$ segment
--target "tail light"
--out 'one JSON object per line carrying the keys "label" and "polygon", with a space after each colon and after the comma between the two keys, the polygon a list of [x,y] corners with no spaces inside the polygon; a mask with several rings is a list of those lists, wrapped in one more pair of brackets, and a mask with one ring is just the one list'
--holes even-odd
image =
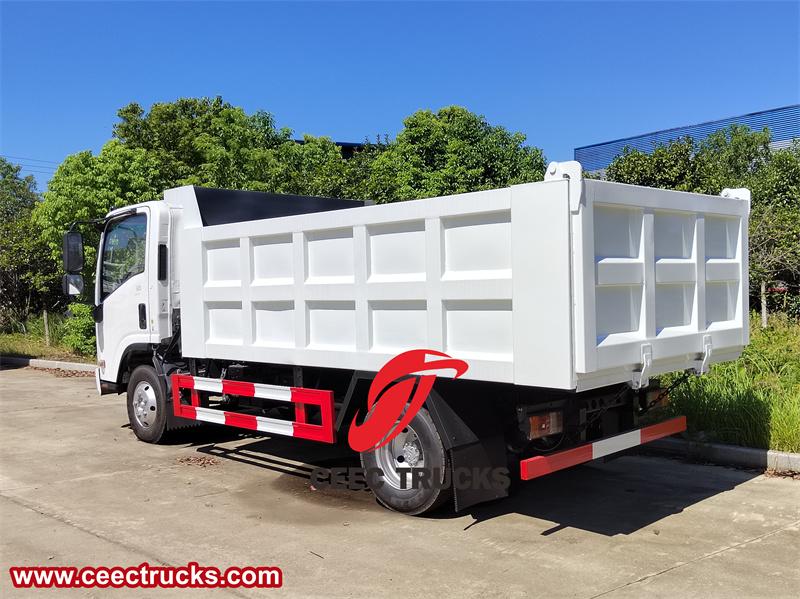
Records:
{"label": "tail light", "polygon": [[533,415],[529,417],[530,429],[528,436],[530,440],[536,439],[563,432],[563,418],[561,410],[551,412]]}

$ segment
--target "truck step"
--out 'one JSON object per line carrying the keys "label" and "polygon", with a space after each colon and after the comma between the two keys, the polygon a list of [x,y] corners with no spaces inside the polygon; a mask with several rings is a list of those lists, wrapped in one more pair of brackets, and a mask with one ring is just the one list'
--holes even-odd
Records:
{"label": "truck step", "polygon": [[[174,414],[178,417],[230,426],[263,432],[312,440],[331,444],[335,442],[333,391],[294,387],[288,387],[222,379],[214,379],[183,374],[173,374],[171,378]],[[295,404],[295,420],[291,421],[240,413],[200,406],[199,392],[206,392],[219,395],[230,395],[274,400]],[[312,424],[307,421],[306,406],[316,406],[320,409],[321,424]],[[188,401],[182,390],[190,391]]]}
{"label": "truck step", "polygon": [[686,416],[679,416],[660,423],[602,439],[573,448],[548,455],[536,456],[520,461],[520,475],[522,480],[531,480],[551,473],[560,470],[597,459],[686,430]]}

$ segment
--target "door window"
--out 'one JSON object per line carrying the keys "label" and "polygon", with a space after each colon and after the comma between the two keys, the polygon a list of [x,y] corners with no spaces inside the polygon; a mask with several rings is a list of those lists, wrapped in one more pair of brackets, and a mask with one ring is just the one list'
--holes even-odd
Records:
{"label": "door window", "polygon": [[102,255],[101,277],[102,285],[102,300],[134,275],[144,272],[145,260],[147,217],[143,212],[125,218],[113,221],[108,226],[105,233]]}

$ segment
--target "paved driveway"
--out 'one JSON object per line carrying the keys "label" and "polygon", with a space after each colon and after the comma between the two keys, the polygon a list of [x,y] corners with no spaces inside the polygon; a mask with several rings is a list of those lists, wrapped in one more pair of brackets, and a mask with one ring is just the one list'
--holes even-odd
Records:
{"label": "paved driveway", "polygon": [[[312,491],[307,476],[310,464],[348,463],[348,455],[330,456],[312,442],[234,435],[222,429],[191,432],[164,446],[138,443],[129,429],[122,397],[97,397],[92,378],[62,378],[29,368],[0,371],[0,594],[5,597],[29,596],[8,586],[9,565],[137,565],[147,560],[150,564],[277,565],[284,570],[283,590],[219,590],[214,596],[434,596],[529,597],[796,597],[800,584],[800,481],[760,476],[756,473],[644,456],[623,457],[610,463],[580,467],[524,484],[512,498],[456,515],[409,519],[378,507],[368,492]],[[62,593],[68,596],[196,596],[196,592],[173,590],[156,592],[77,590]],[[35,596],[56,596],[56,591],[38,591]]]}

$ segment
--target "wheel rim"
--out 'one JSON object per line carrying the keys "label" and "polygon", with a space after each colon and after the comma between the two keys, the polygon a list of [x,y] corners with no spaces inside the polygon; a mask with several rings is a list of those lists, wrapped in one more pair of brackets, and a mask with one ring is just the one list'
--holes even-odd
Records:
{"label": "wheel rim", "polygon": [[155,390],[149,382],[143,381],[136,386],[133,396],[133,411],[135,419],[138,425],[143,428],[148,428],[155,423],[158,413],[157,399]]}
{"label": "wheel rim", "polygon": [[[425,467],[425,457],[419,436],[411,426],[407,426],[392,441],[376,450],[377,463],[383,474],[384,481],[395,489],[402,489],[400,469],[419,469]],[[406,476],[405,485],[406,489],[410,488],[411,476]]]}

